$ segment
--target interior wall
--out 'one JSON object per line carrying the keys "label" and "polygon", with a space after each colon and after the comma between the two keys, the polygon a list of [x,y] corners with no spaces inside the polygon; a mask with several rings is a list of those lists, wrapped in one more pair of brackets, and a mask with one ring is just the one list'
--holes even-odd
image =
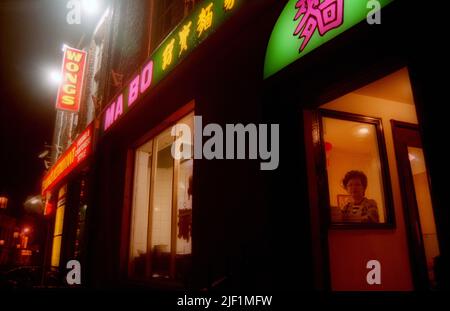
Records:
{"label": "interior wall", "polygon": [[[400,291],[413,289],[405,224],[401,198],[400,188],[390,120],[394,119],[400,121],[417,124],[417,118],[414,103],[406,101],[396,101],[374,96],[353,92],[322,106],[321,108],[352,113],[381,118],[386,146],[390,177],[391,182],[396,225],[395,229],[352,230],[330,229],[328,234],[331,278],[331,285],[333,290],[389,290]],[[368,285],[365,277],[369,271],[366,267],[368,260],[378,260],[381,265],[381,285]],[[403,69],[403,74],[408,80],[407,71]],[[395,88],[387,91],[385,95],[389,95],[388,92],[395,92]]]}
{"label": "interior wall", "polygon": [[[427,172],[412,168],[415,191],[421,226],[423,242],[425,251],[428,272],[432,281],[434,278],[434,259],[440,254],[433,210],[430,192],[429,193],[429,188]],[[423,164],[425,159],[422,156],[421,160]],[[422,169],[426,169],[424,165]]]}
{"label": "interior wall", "polygon": [[[173,168],[164,168],[158,167],[156,173],[153,208],[152,221],[152,246],[154,247],[163,244],[165,252],[169,252],[171,247],[172,208],[172,198]],[[160,155],[161,151],[157,154]]]}
{"label": "interior wall", "polygon": [[[136,155],[136,162],[134,188],[135,188],[133,200],[132,232],[131,235],[131,257],[134,258],[144,254],[147,252],[147,238],[148,206],[148,198],[150,177],[149,175],[148,164],[150,157],[149,153],[137,150]],[[145,186],[138,186],[143,185]]]}
{"label": "interior wall", "polygon": [[[330,202],[330,206],[338,206],[337,197],[339,195],[346,195],[348,194],[342,184],[342,180],[346,173],[357,168],[365,173],[369,181],[379,180],[380,178],[378,171],[378,166],[375,160],[368,154],[361,153],[357,154],[344,150],[340,150],[336,149],[331,151],[329,156],[333,163],[327,167],[328,175]],[[385,220],[383,199],[382,198],[382,189],[377,185],[372,182],[369,183],[365,193],[367,198],[375,200],[377,202],[378,212],[380,218],[380,222],[384,222]]]}

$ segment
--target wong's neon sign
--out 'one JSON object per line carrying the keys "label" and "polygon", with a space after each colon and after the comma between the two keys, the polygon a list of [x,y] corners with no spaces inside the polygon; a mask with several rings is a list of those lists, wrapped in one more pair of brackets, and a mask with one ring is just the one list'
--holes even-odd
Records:
{"label": "wong's neon sign", "polygon": [[80,107],[82,89],[83,79],[87,53],[84,51],[65,46],[63,62],[61,73],[63,80],[58,90],[56,104],[56,108],[60,110],[64,110],[72,112],[78,112]]}

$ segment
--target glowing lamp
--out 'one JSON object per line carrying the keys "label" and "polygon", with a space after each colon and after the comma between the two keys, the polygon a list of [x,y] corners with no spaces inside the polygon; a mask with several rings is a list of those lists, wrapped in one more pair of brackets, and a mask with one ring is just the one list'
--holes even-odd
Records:
{"label": "glowing lamp", "polygon": [[8,198],[7,197],[1,196],[0,199],[0,209],[6,209],[8,201]]}

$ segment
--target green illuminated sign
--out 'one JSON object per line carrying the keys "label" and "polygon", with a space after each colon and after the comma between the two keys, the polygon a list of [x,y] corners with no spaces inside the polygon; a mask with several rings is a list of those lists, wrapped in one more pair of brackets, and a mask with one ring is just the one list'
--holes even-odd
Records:
{"label": "green illuminated sign", "polygon": [[232,14],[238,9],[244,0],[210,0],[201,2],[192,13],[179,24],[164,40],[128,83],[126,87],[110,102],[101,115],[101,133],[104,133],[134,106],[139,104],[140,99],[173,70],[176,66],[213,32]]}
{"label": "green illuminated sign", "polygon": [[267,48],[264,69],[264,78],[268,78],[290,64],[332,39],[364,20],[371,17],[381,8],[394,0],[290,0],[282,12],[272,32]]}
{"label": "green illuminated sign", "polygon": [[191,15],[177,26],[156,50],[151,57],[155,63],[154,74],[154,83],[156,83],[164,77],[169,72],[197,46],[222,24],[225,19],[237,9],[243,0],[213,0],[202,2]]}

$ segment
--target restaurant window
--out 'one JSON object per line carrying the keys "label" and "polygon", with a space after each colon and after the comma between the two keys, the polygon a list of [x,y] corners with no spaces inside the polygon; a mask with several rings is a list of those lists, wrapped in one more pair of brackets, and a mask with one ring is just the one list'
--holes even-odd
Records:
{"label": "restaurant window", "polygon": [[322,145],[324,150],[328,183],[330,216],[331,225],[362,226],[375,226],[392,224],[391,202],[389,192],[389,184],[387,170],[387,162],[384,147],[384,139],[382,134],[381,119],[330,110],[321,110]]}
{"label": "restaurant window", "polygon": [[[175,137],[171,135],[172,127],[169,127],[158,135],[136,149],[135,157],[134,181],[130,246],[130,255],[129,276],[135,278],[167,278],[183,280],[187,275],[192,249],[192,193],[193,159],[177,159],[173,158],[171,150]],[[182,148],[192,148],[193,134],[193,112],[176,123],[189,125],[191,140],[183,141]]]}
{"label": "restaurant window", "polygon": [[150,48],[149,52],[152,53],[169,33],[180,23],[182,19],[192,11],[196,3],[200,2],[202,0],[150,0]]}
{"label": "restaurant window", "polygon": [[55,220],[52,249],[51,264],[52,267],[59,267],[60,263],[61,248],[63,229],[65,208],[66,202],[66,198],[67,186],[65,185],[59,189],[57,206]]}

